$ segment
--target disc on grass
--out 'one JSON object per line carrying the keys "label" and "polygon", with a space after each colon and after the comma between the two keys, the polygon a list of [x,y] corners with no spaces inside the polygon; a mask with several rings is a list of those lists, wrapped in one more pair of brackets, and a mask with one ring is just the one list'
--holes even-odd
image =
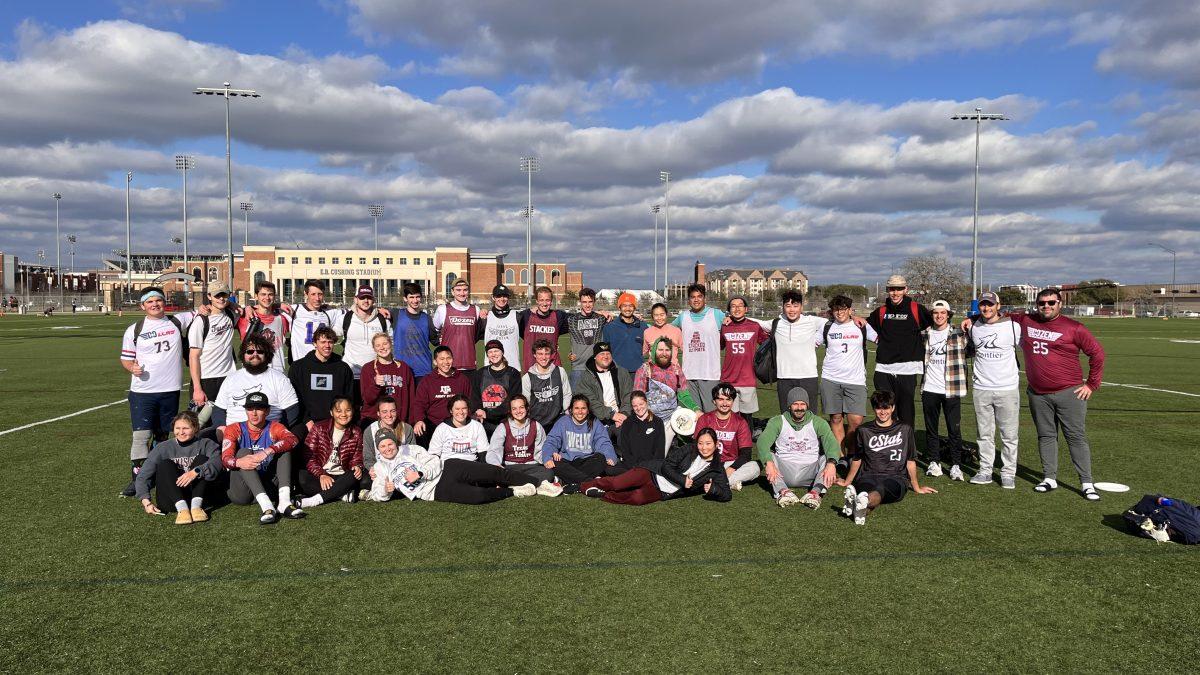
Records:
{"label": "disc on grass", "polygon": [[1093,484],[1096,489],[1100,491],[1118,493],[1128,492],[1131,488],[1127,485],[1113,482],[1097,482]]}

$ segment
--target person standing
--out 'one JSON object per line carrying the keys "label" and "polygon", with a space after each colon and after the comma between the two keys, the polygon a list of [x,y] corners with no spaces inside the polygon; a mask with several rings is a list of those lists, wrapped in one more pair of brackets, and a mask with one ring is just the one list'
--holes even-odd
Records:
{"label": "person standing", "polygon": [[535,362],[522,377],[522,393],[530,402],[529,411],[530,417],[547,429],[551,429],[557,420],[567,412],[573,392],[565,369],[552,363],[552,347],[546,339],[539,339],[533,346]]}
{"label": "person standing", "polygon": [[680,356],[682,352],[682,332],[677,326],[670,323],[668,311],[666,305],[662,303],[655,303],[651,309],[651,324],[646,328],[642,343],[643,361],[649,354],[651,345],[660,338],[666,338],[672,348],[671,363],[679,366],[681,362]]}
{"label": "person standing", "polygon": [[377,333],[372,338],[371,343],[375,353],[375,358],[365,364],[362,368],[359,380],[359,393],[362,402],[361,419],[365,424],[378,419],[378,403],[383,397],[391,398],[393,402],[403,413],[400,417],[406,417],[416,385],[411,368],[405,363],[394,358],[392,338],[384,333]]}
{"label": "person standing", "polygon": [[440,332],[440,344],[450,348],[454,356],[454,368],[460,371],[473,371],[477,364],[476,352],[477,332],[476,324],[480,319],[480,313],[477,307],[470,302],[470,287],[466,279],[460,278],[453,283],[451,301],[438,306],[434,314],[432,323],[435,329]]}
{"label": "person standing", "polygon": [[229,306],[229,289],[220,281],[208,286],[208,297],[211,310],[208,314],[198,315],[188,327],[189,358],[189,370],[192,388],[191,400],[198,408],[217,398],[223,380],[235,370],[235,363],[232,340],[238,313]]}
{"label": "person standing", "polygon": [[754,370],[754,358],[757,346],[771,338],[761,324],[746,317],[747,305],[744,296],[733,296],[728,303],[729,320],[721,326],[721,343],[724,349],[724,359],[721,371],[721,382],[731,384],[736,390],[733,411],[742,414],[748,424],[752,424],[753,413],[758,411],[757,382]]}
{"label": "person standing", "polygon": [[[350,368],[334,350],[337,335],[330,326],[321,326],[314,330],[311,342],[312,350],[301,359],[293,363],[288,376],[300,401],[300,412],[298,423],[311,430],[313,423],[328,419],[335,400],[342,397],[352,399],[355,382]],[[293,432],[304,442],[303,430],[293,428]]]}
{"label": "person standing", "polygon": [[289,345],[288,364],[294,364],[312,352],[316,330],[322,327],[340,326],[345,310],[328,306],[324,303],[325,289],[324,283],[319,280],[307,280],[304,285],[304,304],[291,307],[291,327]]}
{"label": "person standing", "polygon": [[545,340],[552,346],[552,361],[557,367],[562,365],[558,349],[559,338],[568,332],[567,313],[561,310],[551,309],[554,299],[552,290],[544,285],[535,289],[535,307],[522,310],[517,318],[523,340],[522,367],[528,370],[534,362],[533,346],[541,340]]}
{"label": "person standing", "polygon": [[[813,509],[820,508],[822,494],[837,478],[836,465],[839,455],[838,443],[826,421],[809,411],[808,392],[804,387],[792,387],[787,396],[787,411],[771,419],[757,441],[756,449],[777,504],[783,509],[798,503]],[[796,497],[792,487],[806,490],[802,498]]]}
{"label": "person standing", "polygon": [[375,304],[374,289],[369,285],[361,285],[356,293],[353,311],[344,313],[339,325],[343,343],[343,361],[351,368],[354,379],[353,388],[353,395],[356,407],[362,405],[360,381],[363,366],[375,360],[376,354],[373,344],[373,337],[378,334],[390,334],[388,319],[383,316]]}
{"label": "person standing", "polygon": [[820,391],[823,408],[828,415],[831,428],[842,449],[842,462],[847,462],[847,457],[853,454],[853,445],[856,438],[855,430],[864,421],[867,405],[866,368],[867,351],[866,342],[876,342],[879,336],[869,324],[859,325],[852,318],[852,301],[848,296],[839,295],[831,299],[829,303],[831,317],[826,323],[816,345],[826,349],[821,369]]}
{"label": "person standing", "polygon": [[583,371],[579,366],[592,354],[594,345],[603,339],[603,330],[609,317],[594,311],[596,292],[590,288],[583,288],[579,293],[579,311],[569,313],[567,317],[568,330],[570,337],[570,351],[567,357],[572,366],[570,373],[572,388],[577,387],[579,378]]}
{"label": "person standing", "polygon": [[607,322],[601,332],[602,339],[612,346],[614,359],[619,367],[632,372],[639,368],[643,360],[643,347],[646,324],[635,316],[637,300],[633,294],[626,292],[620,294],[617,301],[619,312],[618,318]]}
{"label": "person standing", "polygon": [[471,383],[470,403],[473,418],[482,423],[488,435],[509,415],[509,400],[522,392],[521,373],[507,363],[505,347],[499,340],[490,340],[485,346],[486,366],[473,371],[470,377]]}
{"label": "person standing", "polygon": [[805,315],[803,311],[803,293],[796,289],[788,289],[781,294],[782,308],[780,316],[772,322],[768,337],[773,337],[776,343],[777,395],[781,412],[788,409],[787,397],[794,387],[801,387],[807,392],[807,399],[814,409],[819,393],[819,384],[816,355],[816,343],[819,339],[826,320],[816,316]]}
{"label": "person standing", "polygon": [[996,449],[995,441],[997,426],[1002,444],[1000,482],[1002,488],[1014,490],[1018,455],[1018,435],[1020,400],[1018,385],[1020,377],[1017,350],[1021,347],[1020,326],[1010,318],[1001,318],[999,298],[995,293],[985,292],[979,298],[980,317],[969,330],[970,349],[973,353],[973,404],[977,425],[977,440],[979,455],[979,471],[968,482],[978,485],[992,484]]}
{"label": "person standing", "polygon": [[520,352],[520,343],[521,331],[518,319],[518,313],[514,311],[511,306],[512,291],[505,284],[497,284],[492,291],[492,306],[482,321],[477,324],[479,329],[478,340],[486,344],[496,341],[502,345],[504,357],[511,356],[516,357]]}
{"label": "person standing", "polygon": [[285,369],[285,348],[291,324],[291,317],[276,303],[277,293],[275,285],[268,281],[260,281],[255,286],[255,306],[246,308],[243,316],[238,319],[238,331],[243,341],[250,335],[262,335],[270,342],[274,356],[270,366],[282,373]]}
{"label": "person standing", "polygon": [[682,366],[692,398],[702,411],[706,412],[714,409],[710,393],[721,377],[720,348],[721,328],[726,315],[721,310],[706,306],[706,287],[698,283],[688,286],[687,294],[690,311],[682,312],[672,323],[681,330],[683,355]]}
{"label": "person standing", "polygon": [[394,344],[393,351],[397,359],[407,364],[413,372],[414,384],[433,371],[431,348],[438,345],[440,338],[431,316],[422,309],[423,295],[420,285],[410,282],[401,287],[405,300],[405,306],[391,312],[394,319]]}
{"label": "person standing", "polygon": [[[926,435],[927,475],[935,477],[943,475],[940,460],[947,455],[951,465],[949,472],[951,480],[961,481],[965,479],[961,467],[962,455],[961,424],[961,402],[967,393],[966,361],[967,337],[958,327],[950,325],[949,320],[952,315],[949,303],[944,300],[936,300],[931,311],[933,325],[921,331],[924,353],[924,372],[922,388],[922,404]],[[939,418],[942,414],[946,419],[948,452],[943,452],[942,440],[938,433]]]}
{"label": "person standing", "polygon": [[467,375],[454,367],[455,359],[451,348],[443,345],[436,348],[434,352],[435,370],[418,383],[408,414],[408,421],[412,425],[417,438],[417,444],[423,448],[427,447],[437,425],[450,417],[449,402],[456,395],[470,395],[470,381]]}
{"label": "person standing", "polygon": [[596,343],[593,348],[594,355],[587,361],[575,392],[587,397],[593,416],[607,426],[613,434],[627,418],[630,412],[630,395],[633,389],[632,379],[629,372],[616,365],[613,360],[611,344],[602,341]]}
{"label": "person standing", "polygon": [[915,396],[917,376],[924,371],[921,331],[933,322],[929,310],[907,295],[907,281],[902,275],[892,275],[887,281],[886,287],[887,297],[884,304],[871,313],[866,321],[879,335],[873,383],[875,390],[895,393],[896,414],[898,421],[915,427]]}

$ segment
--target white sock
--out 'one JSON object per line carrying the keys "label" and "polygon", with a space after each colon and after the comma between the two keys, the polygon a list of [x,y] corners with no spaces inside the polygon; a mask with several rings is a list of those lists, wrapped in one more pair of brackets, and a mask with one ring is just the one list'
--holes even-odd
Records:
{"label": "white sock", "polygon": [[1084,482],[1086,483],[1082,483],[1082,490],[1084,490],[1085,491],[1089,489],[1093,489],[1094,487],[1093,483],[1089,482]]}
{"label": "white sock", "polygon": [[183,512],[188,510],[188,503],[183,500],[177,500],[175,503],[175,507],[177,512]]}
{"label": "white sock", "polygon": [[191,500],[191,509],[198,509],[202,508],[202,503],[203,497],[193,497]]}
{"label": "white sock", "polygon": [[278,490],[279,510],[283,510],[287,506],[291,504],[291,499],[290,486],[281,486]]}
{"label": "white sock", "polygon": [[255,496],[256,501],[264,513],[269,510],[273,510],[273,506],[268,496],[264,493],[260,493]]}
{"label": "white sock", "polygon": [[310,508],[324,504],[323,498],[319,495],[303,498],[300,502],[301,508]]}
{"label": "white sock", "polygon": [[1046,478],[1042,481],[1052,488],[1057,488],[1057,483],[1056,479]]}

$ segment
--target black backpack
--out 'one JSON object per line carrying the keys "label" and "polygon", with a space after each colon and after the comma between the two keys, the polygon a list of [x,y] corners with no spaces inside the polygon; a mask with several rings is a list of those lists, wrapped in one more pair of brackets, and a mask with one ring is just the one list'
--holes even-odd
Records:
{"label": "black backpack", "polygon": [[[343,315],[342,328],[343,339],[342,341],[343,347],[346,343],[349,329],[354,316],[354,310],[349,310]],[[377,312],[376,317],[380,321],[381,327],[381,332],[388,333],[388,322],[387,318]]]}
{"label": "black backpack", "polygon": [[775,335],[779,320],[778,316],[772,321],[769,339],[758,346],[754,356],[754,369],[757,379],[764,384],[769,384],[777,381],[776,344]]}
{"label": "black backpack", "polygon": [[1142,524],[1147,518],[1157,527],[1167,527],[1171,540],[1185,544],[1200,544],[1200,509],[1185,501],[1178,499],[1167,499],[1167,505],[1159,502],[1165,496],[1156,494],[1152,495],[1147,494],[1132,507],[1124,512],[1123,517],[1132,533],[1138,536],[1151,537]]}

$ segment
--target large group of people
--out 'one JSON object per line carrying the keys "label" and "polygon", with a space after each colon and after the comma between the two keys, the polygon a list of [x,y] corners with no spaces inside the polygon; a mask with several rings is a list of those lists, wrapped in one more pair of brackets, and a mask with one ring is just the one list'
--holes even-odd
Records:
{"label": "large group of people", "polygon": [[[139,499],[148,514],[174,513],[180,525],[208,521],[205,500],[223,492],[232,504],[258,504],[262,524],[301,518],[324,503],[409,499],[481,504],[512,497],[582,494],[616,504],[637,505],[692,496],[723,503],[750,484],[760,483],[780,506],[819,507],[829,487],[845,487],[842,513],[860,525],[878,505],[937,490],[919,483],[918,457],[927,477],[966,481],[960,404],[972,390],[980,461],[971,485],[993,484],[997,426],[1001,450],[1000,486],[1015,488],[1020,398],[1018,354],[1024,357],[1028,381],[1026,398],[1037,431],[1043,476],[1033,489],[1041,494],[1057,489],[1058,430],[1063,430],[1084,498],[1097,500],[1084,422],[1088,399],[1100,385],[1105,351],[1083,325],[1062,315],[1062,295],[1054,287],[1040,291],[1035,314],[1003,314],[994,293],[979,297],[979,313],[954,322],[950,304],[938,299],[928,308],[909,295],[903,276],[889,277],[885,302],[864,316],[855,316],[849,297],[833,297],[826,318],[806,312],[801,291],[784,290],[778,317],[763,321],[748,317],[745,297],[730,297],[724,310],[709,305],[704,285],[687,288],[687,308],[672,320],[665,305],[655,304],[644,321],[635,296],[620,294],[616,313],[595,311],[595,291],[582,289],[577,310],[556,309],[550,288],[537,288],[533,307],[515,311],[509,287],[496,285],[488,309],[472,304],[467,280],[455,281],[449,301],[427,311],[420,286],[403,286],[404,306],[379,308],[371,286],[360,287],[350,308],[328,306],[321,281],[307,281],[300,305],[281,304],[272,282],[258,282],[250,307],[238,308],[224,284],[211,284],[199,310],[167,316],[162,289],[146,288],[139,298],[145,315],[125,331],[119,361],[130,374],[131,481],[121,494]],[[760,382],[776,386],[780,413],[765,419],[758,416]],[[877,344],[872,395],[867,392],[868,342]],[[185,364],[190,378],[190,409],[178,412]],[[918,391],[926,430],[922,449],[914,432]],[[1079,353],[1089,357],[1085,378]]]}

